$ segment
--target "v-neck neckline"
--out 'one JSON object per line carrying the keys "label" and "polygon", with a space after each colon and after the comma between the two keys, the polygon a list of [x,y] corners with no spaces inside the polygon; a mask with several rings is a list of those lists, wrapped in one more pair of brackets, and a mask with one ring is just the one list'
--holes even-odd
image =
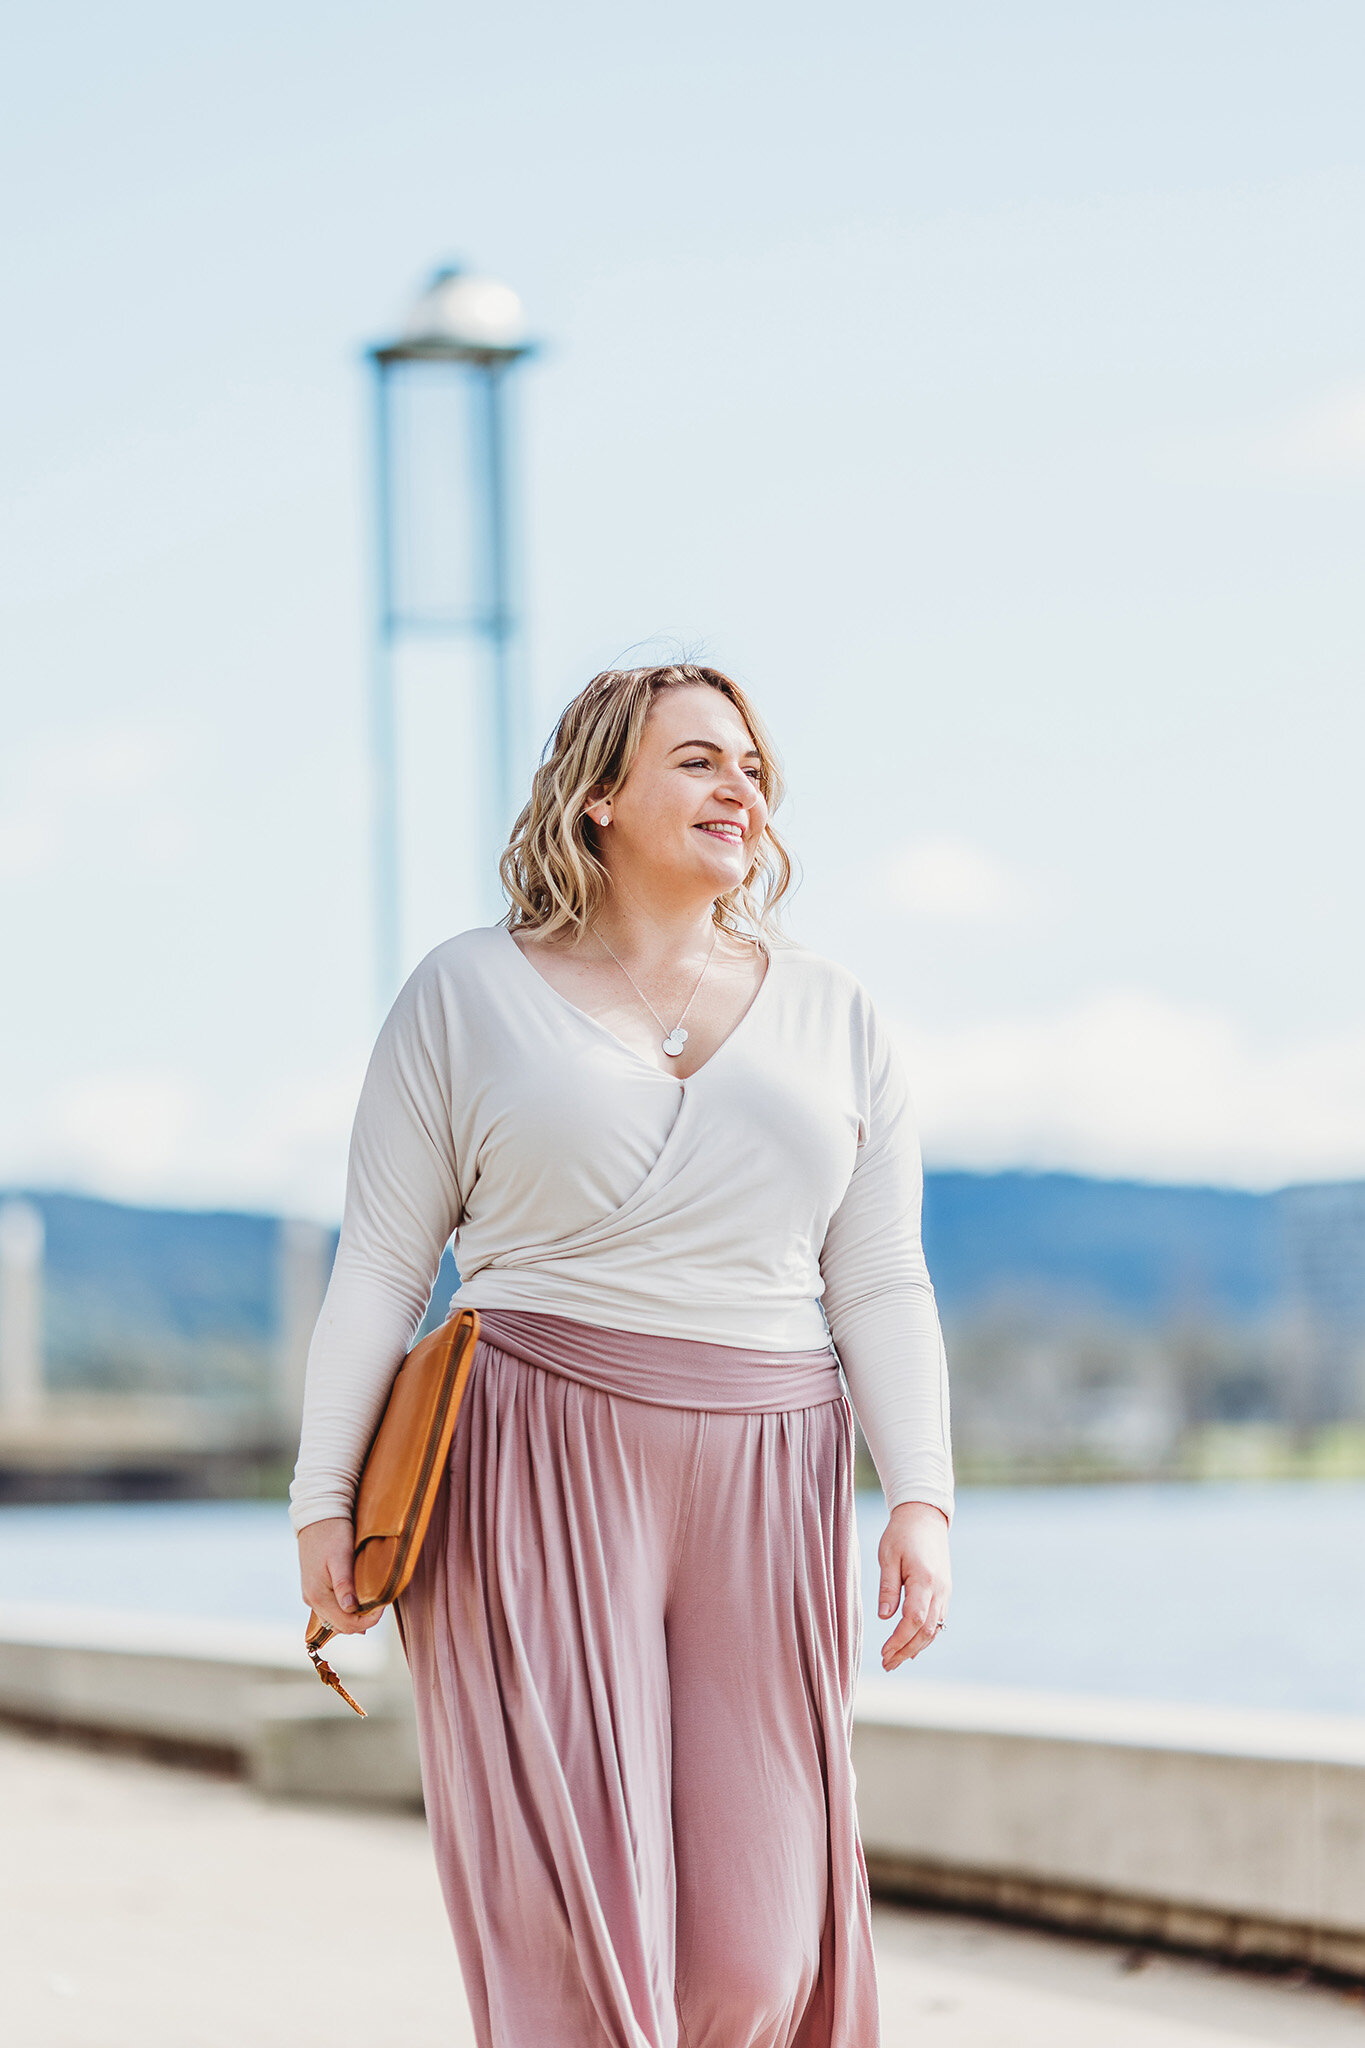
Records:
{"label": "v-neck neckline", "polygon": [[766,966],[763,978],[745,1010],[725,1037],[698,1069],[686,1077],[668,1073],[627,1043],[608,1026],[565,996],[534,966],[505,925],[495,926],[525,971],[549,998],[584,1024],[608,1039],[624,1055],[646,1071],[685,1090],[709,1070],[743,1030],[758,1007],[773,977],[775,958],[774,950],[764,944]]}

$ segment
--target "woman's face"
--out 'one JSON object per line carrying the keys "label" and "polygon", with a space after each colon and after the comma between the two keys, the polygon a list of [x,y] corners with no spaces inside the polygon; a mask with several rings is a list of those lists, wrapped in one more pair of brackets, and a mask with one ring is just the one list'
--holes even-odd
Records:
{"label": "woman's face", "polygon": [[608,870],[636,876],[647,888],[713,899],[739,885],[750,870],[769,815],[758,781],[760,758],[752,737],[728,696],[706,685],[666,688],[655,698],[634,764],[613,797],[590,803],[589,814],[596,818],[609,801],[611,823],[596,834]]}

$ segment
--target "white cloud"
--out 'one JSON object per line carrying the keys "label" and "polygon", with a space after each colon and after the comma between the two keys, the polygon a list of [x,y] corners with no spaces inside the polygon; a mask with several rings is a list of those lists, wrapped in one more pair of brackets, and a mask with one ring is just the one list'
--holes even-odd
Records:
{"label": "white cloud", "polygon": [[1365,477],[1365,382],[1341,387],[1286,423],[1263,444],[1262,455],[1268,466],[1282,474],[1309,479]]}
{"label": "white cloud", "polygon": [[[1111,989],[1044,1015],[989,1018],[958,1029],[930,1030],[891,1020],[909,1069],[927,1160],[936,1166],[1061,1168],[1113,1177],[1267,1187],[1295,1180],[1365,1176],[1365,1033],[1323,1036],[1276,1047],[1262,1045],[1228,1016],[1179,1005],[1140,989]],[[247,1097],[218,1094],[180,1073],[153,1070],[94,1073],[72,1080],[32,1107],[27,1122],[0,1140],[0,1184],[72,1187],[134,1202],[239,1207],[338,1220],[344,1192],[347,1140],[364,1070],[365,1050],[322,1073],[299,1073]]]}
{"label": "white cloud", "polygon": [[50,731],[8,751],[4,791],[0,798],[0,879],[25,879],[51,870],[85,837],[94,835],[105,845],[112,829],[121,844],[160,862],[180,857],[189,839],[187,820],[163,798],[176,764],[177,750],[166,733],[112,729],[71,735]]}
{"label": "white cloud", "polygon": [[0,1183],[79,1189],[119,1200],[169,1205],[242,1207],[337,1220],[342,1206],[349,1132],[364,1071],[363,1057],[324,1072],[291,1077],[242,1102],[216,1094],[182,1073],[152,1070],[93,1073],[67,1081],[30,1109],[24,1123],[0,1138]]}
{"label": "white cloud", "polygon": [[101,1186],[115,1179],[130,1187],[155,1188],[180,1166],[194,1138],[201,1111],[199,1091],[182,1076],[159,1073],[125,1073],[83,1077],[61,1086],[52,1105],[52,1133],[58,1153],[80,1162],[86,1183]]}
{"label": "white cloud", "polygon": [[1324,1036],[1281,1047],[1258,1046],[1240,1025],[1218,1013],[1187,1008],[1140,990],[1114,988],[1050,1015],[993,1019],[953,1031],[902,1030],[926,1153],[931,1162],[986,1168],[1013,1165],[1065,1168],[1104,1175],[1269,1187],[1293,1180],[1365,1175],[1365,1033]]}
{"label": "white cloud", "polygon": [[1017,875],[989,852],[963,839],[941,837],[908,844],[892,854],[885,872],[884,900],[888,909],[939,923],[976,923],[1003,920],[1017,916],[1033,907],[1034,896]]}

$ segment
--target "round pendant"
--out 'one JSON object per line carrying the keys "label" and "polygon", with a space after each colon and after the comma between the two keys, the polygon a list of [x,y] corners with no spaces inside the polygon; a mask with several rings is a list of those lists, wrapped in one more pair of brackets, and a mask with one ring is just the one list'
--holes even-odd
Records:
{"label": "round pendant", "polygon": [[685,1029],[680,1026],[674,1028],[662,1043],[662,1049],[671,1057],[678,1057],[683,1051],[688,1035]]}

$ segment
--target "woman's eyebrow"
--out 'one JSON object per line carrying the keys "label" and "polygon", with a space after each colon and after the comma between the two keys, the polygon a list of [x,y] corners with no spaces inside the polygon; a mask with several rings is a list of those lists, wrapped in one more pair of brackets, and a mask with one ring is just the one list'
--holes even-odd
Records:
{"label": "woman's eyebrow", "polygon": [[[698,747],[711,751],[720,752],[724,750],[716,743],[698,739],[683,742],[670,751],[678,751],[688,748],[694,748]],[[755,746],[745,751],[743,758],[750,758],[761,759],[761,755]]]}

